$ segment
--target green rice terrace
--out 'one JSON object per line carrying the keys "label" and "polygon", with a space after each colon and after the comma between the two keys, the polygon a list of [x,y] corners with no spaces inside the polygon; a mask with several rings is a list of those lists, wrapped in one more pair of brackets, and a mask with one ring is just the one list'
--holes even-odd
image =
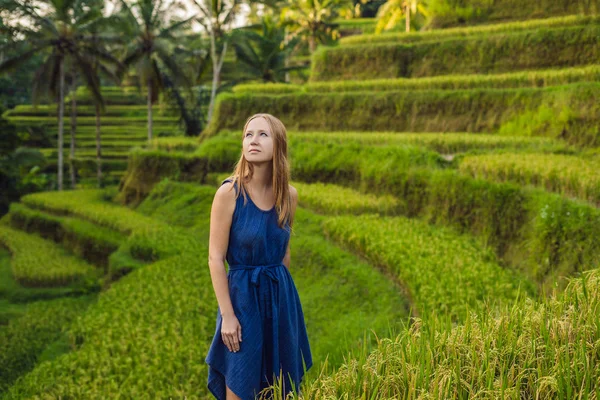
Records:
{"label": "green rice terrace", "polygon": [[[186,117],[166,99],[166,83],[136,86],[132,80],[118,85],[103,78],[96,94],[84,76],[64,95],[64,163],[58,161],[59,102],[17,104],[4,110],[3,117],[30,149],[38,149],[45,159],[39,170],[54,179],[58,168],[63,168],[65,189],[29,190],[10,202],[0,221],[0,399],[210,399],[205,358],[215,331],[217,303],[207,262],[211,205],[216,191],[240,157],[243,123],[254,113],[265,112],[280,118],[287,128],[291,181],[300,196],[291,241],[291,273],[300,295],[315,366],[303,377],[301,399],[600,399],[600,14],[597,0],[544,0],[526,3],[510,0],[429,0],[427,15],[414,14],[411,32],[404,32],[404,14],[396,26],[378,34],[377,17],[337,18],[340,37],[294,56],[289,80],[268,80],[264,71],[241,66],[258,61],[276,38],[269,18],[250,39],[235,36],[221,70],[223,86],[214,99],[214,110],[196,135],[186,134]],[[76,188],[69,187],[69,136],[74,122]],[[193,73],[210,87],[216,72],[212,63]],[[102,140],[101,161],[104,185],[97,182],[98,133]],[[142,69],[127,66],[130,77],[146,76]],[[106,104],[98,123],[97,94]],[[152,102],[148,100],[156,88],[163,90]],[[248,39],[258,50],[248,51]]]}
{"label": "green rice terrace", "polygon": [[[107,176],[107,184],[117,184],[122,176],[127,166],[127,156],[130,149],[136,146],[144,146],[147,140],[147,109],[144,96],[138,93],[134,87],[104,87],[103,92],[106,103],[106,111],[101,117],[102,162],[103,170]],[[71,96],[77,100],[76,113],[76,158],[74,163],[82,179],[81,185],[93,186],[96,161],[96,127],[95,108],[86,87],[79,87],[76,92],[65,100],[66,108],[70,105]],[[57,134],[57,105],[19,105],[5,112],[4,117],[19,129],[26,132],[38,129],[55,138]],[[153,105],[153,121],[154,135],[160,136],[180,134],[177,118],[164,107]],[[55,139],[48,142],[48,147],[39,148],[49,161],[43,171],[57,171],[57,144]],[[63,142],[65,153],[69,150],[70,143],[67,139]],[[70,116],[64,122],[70,131]]]}

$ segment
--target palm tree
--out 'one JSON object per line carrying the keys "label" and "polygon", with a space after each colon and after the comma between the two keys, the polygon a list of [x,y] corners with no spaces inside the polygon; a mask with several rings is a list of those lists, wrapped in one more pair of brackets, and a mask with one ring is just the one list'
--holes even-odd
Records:
{"label": "palm tree", "polygon": [[[58,190],[63,190],[63,149],[64,117],[65,65],[68,61],[83,76],[94,99],[104,110],[104,101],[101,95],[99,80],[90,62],[90,57],[97,57],[108,63],[119,66],[119,62],[110,54],[97,47],[86,32],[102,18],[102,14],[93,8],[89,8],[85,0],[48,0],[44,3],[47,7],[47,12],[44,16],[26,0],[5,0],[2,5],[8,8],[18,24],[9,28],[14,33],[21,35],[26,46],[24,51],[0,64],[0,74],[13,70],[35,55],[41,53],[47,57],[35,74],[33,82],[32,101],[36,107],[42,93],[48,93],[58,101]],[[30,25],[40,27],[37,31],[20,22],[24,19],[30,21]]]}
{"label": "palm tree", "polygon": [[204,1],[194,0],[200,10],[201,14],[196,20],[203,26],[210,38],[210,53],[213,64],[213,75],[210,100],[207,120],[209,124],[214,110],[215,100],[218,86],[220,85],[220,73],[226,53],[229,40],[232,38],[226,34],[225,30],[230,28],[237,15],[240,10],[241,0],[218,0]]}
{"label": "palm tree", "polygon": [[147,89],[148,127],[148,141],[152,141],[152,104],[158,100],[159,93],[164,88],[162,76],[162,71],[168,70],[176,81],[189,86],[189,80],[183,70],[178,64],[173,54],[179,48],[177,34],[189,25],[194,16],[183,20],[174,19],[172,13],[178,9],[186,9],[181,3],[170,3],[163,8],[164,0],[136,0],[130,7],[125,0],[119,0],[119,8],[117,16],[120,21],[119,29],[124,33],[126,38],[130,39],[124,50],[123,64],[127,66],[135,64],[140,85],[145,85]]}
{"label": "palm tree", "polygon": [[[98,24],[94,25],[89,28],[90,39],[94,48],[101,49],[105,53],[110,54],[106,47],[111,43],[118,45],[122,40],[119,36],[111,32],[111,27],[115,21],[112,16],[98,20]],[[103,76],[109,79],[118,86],[121,84],[121,76],[124,72],[124,66],[115,59],[117,66],[117,70],[113,72],[99,56],[91,55],[91,62],[93,70],[92,74],[98,77]],[[102,104],[94,98],[91,99],[95,107],[95,133],[96,155],[97,179],[97,185],[99,188],[103,187],[102,171],[101,148],[101,114]],[[70,158],[74,160],[76,122],[76,90],[77,86],[75,81],[72,86],[71,97],[72,110],[71,151]],[[74,168],[71,168],[72,178],[74,182]],[[76,71],[74,68],[73,75],[76,79]]]}
{"label": "palm tree", "polygon": [[380,33],[385,30],[389,30],[396,26],[396,24],[404,18],[405,20],[405,28],[406,32],[410,32],[411,18],[411,13],[413,14],[422,16],[426,18],[429,17],[429,13],[423,1],[413,0],[389,0],[380,7],[377,13],[378,22],[375,29],[375,33]]}
{"label": "palm tree", "polygon": [[285,29],[276,25],[271,16],[265,16],[261,21],[259,27],[262,31],[262,35],[251,30],[257,27],[253,26],[247,27],[234,31],[234,47],[237,59],[243,63],[247,68],[248,72],[265,82],[286,82],[286,73],[293,70],[304,69],[306,66],[286,66],[286,61],[291,52],[295,49],[296,44],[300,42],[299,38],[292,39],[291,41],[287,41],[285,35]]}
{"label": "palm tree", "polygon": [[339,37],[339,33],[333,20],[337,18],[341,9],[347,6],[347,0],[299,0],[290,2],[289,6],[282,8],[281,18],[285,25],[289,27],[290,33],[295,37],[300,37],[308,42],[310,54],[314,52],[318,43],[328,44],[334,41]]}
{"label": "palm tree", "polygon": [[[101,20],[102,23],[90,28],[91,38],[95,48],[101,47],[105,53],[110,53],[106,47],[112,43],[117,44],[119,47],[123,41],[119,35],[112,36],[111,27],[114,21],[114,15]],[[96,156],[97,178],[97,185],[99,188],[103,187],[102,165],[101,132],[101,103],[92,98],[95,108],[95,134]],[[121,78],[125,71],[125,66],[119,62],[118,67],[116,71],[112,71],[100,57],[92,56],[92,61],[93,73],[97,76],[104,76],[108,78],[118,86],[121,86]]]}

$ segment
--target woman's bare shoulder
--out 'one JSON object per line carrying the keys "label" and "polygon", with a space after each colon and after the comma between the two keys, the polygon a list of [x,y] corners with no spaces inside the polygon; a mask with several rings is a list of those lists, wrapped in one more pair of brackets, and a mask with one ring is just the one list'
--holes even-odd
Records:
{"label": "woman's bare shoulder", "polygon": [[298,192],[297,194],[297,189],[293,186],[290,184],[289,185],[289,190],[292,195],[293,196],[297,196]]}
{"label": "woman's bare shoulder", "polygon": [[221,201],[229,203],[234,201],[236,196],[234,185],[232,181],[224,181],[221,185],[217,190],[215,194],[215,200]]}
{"label": "woman's bare shoulder", "polygon": [[298,197],[298,193],[296,188],[290,184],[289,187],[290,196],[291,196],[293,202],[296,203],[297,203]]}

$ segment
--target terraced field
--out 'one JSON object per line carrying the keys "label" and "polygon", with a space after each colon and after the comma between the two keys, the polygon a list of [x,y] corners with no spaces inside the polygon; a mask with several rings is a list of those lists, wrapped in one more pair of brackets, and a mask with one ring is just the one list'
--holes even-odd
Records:
{"label": "terraced field", "polygon": [[[505,22],[507,0],[488,16],[494,23],[405,34],[370,35],[372,20],[345,24],[349,34],[336,47],[321,47],[311,58],[311,82],[304,85],[243,84],[218,97],[214,120],[199,139],[168,135],[144,145],[144,127],[132,124],[127,131],[140,142],[134,147],[109,122],[143,118],[143,109],[131,104],[127,92],[111,95],[114,117],[108,116],[106,144],[117,161],[128,160],[118,187],[29,194],[13,205],[0,223],[0,398],[209,398],[204,359],[214,333],[217,304],[207,263],[210,208],[216,189],[240,156],[242,124],[249,115],[267,110],[287,124],[292,179],[300,198],[291,245],[291,271],[302,301],[315,364],[303,382],[303,398],[328,399],[599,398],[600,205],[598,139],[600,135],[598,17],[577,15],[568,6],[561,10],[547,3],[550,18],[524,18],[525,13]],[[19,117],[24,123],[53,118],[23,106]],[[81,142],[93,146],[92,126],[89,139]]]}
{"label": "terraced field", "polygon": [[[145,96],[132,87],[103,87],[102,94],[106,103],[105,112],[100,114],[101,150],[102,169],[105,184],[110,185],[118,184],[126,168],[129,149],[138,146],[144,146],[147,142],[147,109]],[[78,179],[78,188],[97,187],[96,126],[95,108],[86,87],[79,87],[74,95],[77,101],[76,113],[75,146],[75,156],[74,163]],[[2,115],[22,132],[34,130],[42,131],[49,140],[49,146],[40,149],[48,161],[42,172],[56,174],[58,155],[57,145],[58,141],[57,106],[39,105],[35,107],[27,105],[20,105]],[[164,105],[153,106],[153,137],[178,135],[182,134],[178,124],[178,118]],[[69,157],[71,126],[71,95],[65,101],[63,153],[65,182],[69,182]]]}

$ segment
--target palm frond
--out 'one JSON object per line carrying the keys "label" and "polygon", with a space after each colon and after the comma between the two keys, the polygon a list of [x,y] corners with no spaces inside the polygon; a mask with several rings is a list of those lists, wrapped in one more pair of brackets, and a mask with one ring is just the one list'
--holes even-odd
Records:
{"label": "palm frond", "polygon": [[193,16],[191,17],[186,19],[175,23],[170,26],[169,27],[162,30],[161,31],[158,36],[160,38],[171,37],[171,34],[176,31],[180,29],[184,28],[192,22],[192,21],[197,17]]}
{"label": "palm frond", "polygon": [[153,17],[154,13],[160,10],[160,4],[164,0],[155,0],[159,3],[154,5],[154,0],[146,0],[142,0],[137,3],[137,8],[140,13],[144,28],[150,32],[154,26],[153,22],[155,21]]}
{"label": "palm frond", "polygon": [[76,20],[74,25],[81,31],[92,31],[101,20],[102,22],[102,13],[98,10],[93,9],[88,12],[81,18]]}
{"label": "palm frond", "polygon": [[15,69],[26,62],[35,55],[41,50],[50,45],[51,43],[47,42],[30,50],[11,58],[6,60],[0,64],[0,74],[3,73],[9,72]]}
{"label": "palm frond", "polygon": [[201,58],[201,60],[199,64],[198,72],[196,75],[196,81],[199,81],[210,66],[211,58],[210,52],[207,52],[203,58]]}
{"label": "palm frond", "polygon": [[96,73],[92,65],[81,55],[76,52],[72,54],[77,61],[77,65],[79,70],[86,80],[88,90],[89,90],[95,103],[99,105],[102,111],[106,110],[105,109],[105,103],[100,91],[100,84]]}
{"label": "palm frond", "polygon": [[114,14],[114,18],[122,21],[121,27],[124,31],[128,27],[127,34],[132,32],[131,28],[135,28],[136,31],[140,31],[140,25],[136,17],[131,9],[128,5],[125,0],[119,0],[120,10],[118,13]]}
{"label": "palm frond", "polygon": [[249,39],[250,38],[240,38],[241,40],[234,41],[233,45],[236,52],[236,56],[243,62],[250,65],[255,65],[260,63],[260,58],[254,49]]}
{"label": "palm frond", "polygon": [[12,163],[16,166],[25,168],[43,164],[45,160],[43,153],[41,153],[39,149],[28,147],[19,146],[12,154]]}
{"label": "palm frond", "polygon": [[139,46],[138,46],[129,54],[123,59],[122,63],[124,66],[128,66],[135,63],[145,56],[145,51],[143,47]]}
{"label": "palm frond", "polygon": [[168,54],[164,49],[157,45],[156,50],[158,56],[162,62],[169,70],[174,78],[176,82],[184,84],[186,86],[192,86],[187,76],[179,66],[173,57]]}
{"label": "palm frond", "polygon": [[222,24],[225,25],[229,24],[232,21],[238,16],[239,6],[241,5],[241,1],[237,0],[233,0],[234,3],[228,11],[224,18],[223,19]]}
{"label": "palm frond", "polygon": [[158,100],[159,96],[159,92],[162,91],[163,87],[160,70],[157,63],[153,60],[151,60],[152,75],[150,79],[151,79],[152,91],[151,102],[154,103]]}
{"label": "palm frond", "polygon": [[56,64],[56,55],[53,51],[38,69],[35,71],[32,83],[32,102],[35,108],[37,106],[42,95],[46,95],[50,92],[49,87],[51,81],[51,77],[53,74],[53,70]]}
{"label": "palm frond", "polygon": [[52,65],[51,72],[49,77],[48,86],[49,92],[53,98],[53,101],[57,99],[60,88],[59,87],[60,81],[59,83],[60,77],[60,66],[64,59],[64,55],[58,54],[55,50],[54,64]]}
{"label": "palm frond", "polygon": [[102,63],[98,63],[94,66],[104,75],[114,82],[117,86],[121,86],[122,76],[117,72],[115,72],[109,69]]}

